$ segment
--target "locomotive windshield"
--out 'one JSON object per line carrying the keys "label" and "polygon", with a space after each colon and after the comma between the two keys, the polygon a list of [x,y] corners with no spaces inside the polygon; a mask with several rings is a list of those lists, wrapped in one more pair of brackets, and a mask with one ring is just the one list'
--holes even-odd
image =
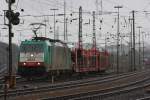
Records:
{"label": "locomotive windshield", "polygon": [[22,44],[20,50],[20,60],[21,62],[28,61],[44,61],[44,49],[42,44]]}
{"label": "locomotive windshield", "polygon": [[21,46],[20,51],[21,52],[27,53],[29,52],[33,53],[31,52],[37,52],[38,53],[43,52],[43,45],[41,44],[25,44]]}

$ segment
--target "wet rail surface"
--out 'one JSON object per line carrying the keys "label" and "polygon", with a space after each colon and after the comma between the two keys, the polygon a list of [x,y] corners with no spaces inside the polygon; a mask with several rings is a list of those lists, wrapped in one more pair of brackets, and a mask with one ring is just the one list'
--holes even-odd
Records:
{"label": "wet rail surface", "polygon": [[[123,76],[124,78],[124,75],[128,75],[130,73],[124,73],[122,74],[116,74],[110,75],[110,74],[102,76],[103,75],[92,77],[87,77],[83,79],[74,79],[70,81],[71,80],[67,81],[69,80],[57,81],[55,83],[51,83],[51,81],[47,80],[31,80],[29,81],[25,79],[20,77],[21,76],[16,76],[17,85],[15,89],[9,90],[9,93],[14,92],[28,90],[26,91],[31,90],[33,90],[37,88],[38,86],[38,90],[40,88],[45,88],[49,87],[47,88],[51,87],[53,88],[57,87],[58,88],[62,86],[66,85],[66,86],[75,84],[75,85],[79,84],[83,84],[84,85],[83,83],[88,83],[88,84],[92,82],[96,82],[96,81],[109,79],[114,77],[114,78],[118,76]],[[3,91],[3,90],[1,90],[0,92],[2,95]],[[3,84],[4,86],[4,81]],[[129,72],[131,73],[133,72]]]}
{"label": "wet rail surface", "polygon": [[[49,83],[51,85],[43,85],[42,83],[38,84],[40,83],[37,83],[39,87],[33,85],[35,85],[35,82],[30,82],[32,83],[25,81],[26,80],[19,78],[21,77],[16,78],[18,79],[17,82],[17,83],[20,82],[22,82],[18,84],[22,86],[24,86],[24,84],[27,84],[31,86],[24,88],[19,89],[21,88],[19,88],[8,91],[8,94],[11,95],[22,94],[20,93],[24,94],[29,92],[33,90],[36,91],[38,91],[38,89],[41,90],[47,90],[47,88],[49,89],[56,90],[54,89],[59,89],[67,87],[68,88],[73,86],[77,87],[75,86],[81,85],[92,84],[93,82],[96,83],[94,82],[99,82],[100,79],[102,83],[104,79],[104,83],[105,81],[109,81],[110,78],[112,81],[112,78],[117,79],[122,77],[126,77],[127,74],[127,77],[129,73],[125,73],[123,74],[119,74],[118,76],[118,74],[106,76],[101,77],[101,76],[94,78],[82,79],[73,81],[63,82],[53,84]],[[3,95],[3,90],[1,90],[0,93],[1,94],[0,97],[4,96]],[[131,72],[131,74],[135,74],[133,73]]]}
{"label": "wet rail surface", "polygon": [[[71,93],[71,90],[69,93],[68,91],[63,93],[60,92],[52,93],[53,92],[46,94],[50,96],[49,97],[48,99],[46,97],[46,100],[66,100],[70,99],[69,100],[72,98],[76,98],[75,100],[85,100],[89,100],[89,98],[87,99],[83,98],[85,99],[81,98],[83,99],[79,98],[87,95],[90,97],[92,97],[92,95],[96,94],[101,93],[101,97],[102,96],[107,94],[107,98],[110,94],[112,94],[116,92],[116,94],[118,90],[119,92],[117,93],[119,93],[124,90],[120,90],[121,88],[125,89],[124,91],[130,90],[130,88],[136,88],[139,86],[136,84],[139,84],[143,82],[144,81],[150,80],[149,79],[149,77],[145,78],[144,80],[144,76],[141,76],[143,77],[137,75],[136,79],[134,81],[135,81],[134,83],[133,80],[132,80],[133,81],[128,83],[124,83],[122,82],[126,82],[126,78],[125,80],[120,80],[122,81],[117,80],[114,84],[114,82],[111,82],[111,84],[107,83],[104,84],[106,85],[103,85],[91,86],[84,87],[84,89],[82,88],[81,87],[79,91],[75,89],[73,89],[74,93]],[[101,99],[95,99],[91,98],[90,100],[103,100]],[[139,76],[140,77],[139,79],[141,80],[139,81],[138,82],[138,78]],[[129,80],[132,81],[130,79],[132,79],[132,78],[129,78]],[[148,81],[148,84],[145,85],[150,85]],[[58,95],[59,93],[59,96],[56,96],[56,94]],[[121,99],[116,99],[119,100],[123,100]],[[139,87],[140,89],[140,84]],[[75,97],[78,97],[78,99],[77,98]],[[141,78],[142,78],[143,78],[142,80]],[[105,98],[104,100],[106,100]],[[116,100],[115,98],[114,100]]]}
{"label": "wet rail surface", "polygon": [[150,96],[145,97],[136,99],[137,100],[150,100]]}
{"label": "wet rail surface", "polygon": [[[139,84],[143,82],[144,81],[148,80],[150,78],[148,74],[149,74],[149,71],[141,71],[143,72],[138,72],[122,76],[114,77],[116,78],[111,78],[103,80],[100,80],[96,82],[92,81],[91,83],[85,82],[87,83],[80,83],[80,81],[78,85],[76,82],[73,86],[73,84],[68,85],[70,84],[65,85],[63,84],[59,86],[54,86],[39,88],[35,89],[31,89],[27,91],[18,91],[18,93],[11,93],[11,95],[16,95],[14,96],[21,95],[19,96],[14,99],[18,99],[18,100],[23,97],[25,99],[34,98],[38,99],[37,98],[47,97],[51,97],[50,100],[58,100],[62,98],[65,98],[62,100],[66,100],[73,97],[78,97],[86,95],[96,94],[98,92],[105,93],[123,87],[121,88],[125,87],[124,88],[128,86]],[[30,96],[26,94],[36,94],[31,96]],[[23,96],[23,95],[27,95],[28,96]]]}

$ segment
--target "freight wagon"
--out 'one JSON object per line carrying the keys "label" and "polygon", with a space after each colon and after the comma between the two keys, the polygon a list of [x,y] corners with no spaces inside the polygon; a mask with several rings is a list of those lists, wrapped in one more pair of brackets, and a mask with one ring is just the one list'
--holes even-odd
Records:
{"label": "freight wagon", "polygon": [[89,50],[76,48],[72,51],[73,67],[75,72],[83,73],[86,72],[98,72],[107,70],[107,69],[109,66],[109,56],[108,52],[104,51],[106,52],[101,52],[98,50],[94,48],[95,49],[87,49]]}

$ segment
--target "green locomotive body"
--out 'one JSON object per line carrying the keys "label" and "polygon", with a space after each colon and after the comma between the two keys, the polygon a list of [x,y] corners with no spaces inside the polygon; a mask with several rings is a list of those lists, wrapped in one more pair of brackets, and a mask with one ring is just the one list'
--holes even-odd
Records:
{"label": "green locomotive body", "polygon": [[71,53],[70,49],[67,46],[67,45],[59,40],[54,40],[46,38],[41,37],[39,38],[35,38],[31,40],[27,40],[23,41],[22,42],[20,46],[20,50],[18,66],[18,74],[22,75],[23,76],[35,76],[35,75],[39,76],[43,75],[47,73],[58,74],[58,73],[72,70]]}

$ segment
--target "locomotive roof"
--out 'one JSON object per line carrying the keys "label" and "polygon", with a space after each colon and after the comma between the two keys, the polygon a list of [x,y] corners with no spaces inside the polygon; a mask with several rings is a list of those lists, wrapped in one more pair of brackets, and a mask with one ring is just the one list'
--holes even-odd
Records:
{"label": "locomotive roof", "polygon": [[38,40],[43,41],[47,41],[55,43],[56,46],[66,46],[68,45],[64,42],[60,40],[56,39],[52,39],[44,37],[33,37],[32,41],[33,40]]}
{"label": "locomotive roof", "polygon": [[33,37],[32,41],[33,40],[37,40],[46,41],[47,40],[51,42],[59,42],[63,44],[67,44],[66,43],[60,40],[56,39],[52,39],[44,37]]}
{"label": "locomotive roof", "polygon": [[62,46],[67,47],[67,43],[64,42],[60,40],[47,38],[45,37],[33,37],[32,40],[28,40],[22,41],[22,43],[27,41],[27,43],[33,42],[34,41],[38,41],[40,43],[41,42],[45,42],[49,44],[49,45]]}

